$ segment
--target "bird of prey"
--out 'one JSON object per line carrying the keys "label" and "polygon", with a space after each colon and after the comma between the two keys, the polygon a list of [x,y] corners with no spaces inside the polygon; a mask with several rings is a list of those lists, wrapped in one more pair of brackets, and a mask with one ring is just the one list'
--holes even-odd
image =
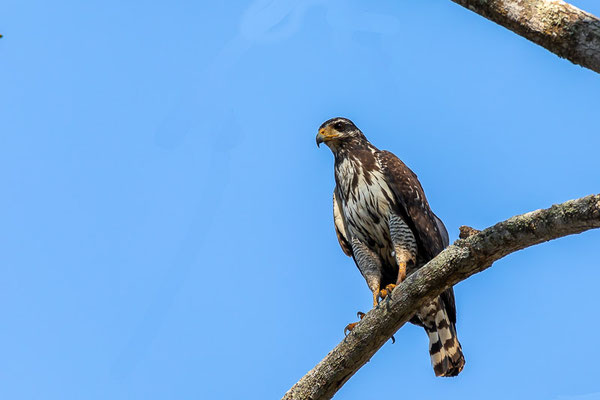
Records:
{"label": "bird of prey", "polygon": [[[390,152],[380,150],[371,144],[353,122],[345,118],[333,118],[322,124],[316,137],[317,145],[324,143],[331,149],[335,159],[334,171],[336,184],[333,195],[333,212],[335,229],[339,243],[344,253],[353,258],[372,293],[374,306],[410,274],[433,258],[449,244],[448,233],[443,223],[431,210],[422,187],[415,174],[398,158]],[[465,361],[456,331],[456,313],[453,289],[449,288],[433,301],[419,309],[410,322],[423,327],[428,334],[431,362],[436,376],[457,376],[463,368]]]}

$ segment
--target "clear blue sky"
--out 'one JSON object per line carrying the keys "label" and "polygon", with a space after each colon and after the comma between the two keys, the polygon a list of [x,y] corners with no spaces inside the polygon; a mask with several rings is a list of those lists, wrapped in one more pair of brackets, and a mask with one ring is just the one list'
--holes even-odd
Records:
{"label": "clear blue sky", "polygon": [[[0,176],[1,182],[0,399],[276,399],[342,339],[344,326],[370,307],[371,294],[353,263],[339,248],[332,224],[333,161],[329,149],[315,147],[316,127],[332,116],[351,117],[376,146],[396,152],[419,176],[434,210],[445,222],[453,240],[464,223],[481,229],[516,214],[600,191],[600,75],[574,65],[447,0],[425,1],[174,1],[7,1],[2,4],[0,55]],[[513,254],[485,272],[457,285],[458,329],[468,364],[458,379],[435,379],[429,361],[426,336],[422,329],[407,325],[338,394],[339,399],[445,398],[600,399],[598,333],[599,232],[588,232]],[[600,16],[600,2],[577,0],[573,3]]]}

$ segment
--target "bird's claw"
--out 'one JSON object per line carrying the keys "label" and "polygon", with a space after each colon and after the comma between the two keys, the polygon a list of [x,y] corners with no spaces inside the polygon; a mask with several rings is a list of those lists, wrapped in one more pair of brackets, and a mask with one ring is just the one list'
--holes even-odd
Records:
{"label": "bird's claw", "polygon": [[[344,329],[344,335],[347,336],[355,327],[360,321],[352,323],[351,323],[347,325]],[[360,311],[357,312],[357,317],[361,320],[363,319],[366,314]]]}
{"label": "bird's claw", "polygon": [[394,289],[397,285],[393,284],[388,284],[385,288],[380,290],[377,296],[378,300],[378,304],[379,303],[379,299],[383,300],[384,299],[391,294]]}
{"label": "bird's claw", "polygon": [[[347,336],[356,326],[360,321],[356,321],[358,322],[351,323],[347,325],[344,329],[344,335]],[[360,311],[357,312],[357,316],[361,321],[365,316],[366,314]],[[393,345],[395,342],[395,338],[392,334],[391,339]]]}
{"label": "bird's claw", "polygon": [[347,336],[354,328],[358,323],[359,322],[355,322],[347,325],[344,329],[344,335]]}

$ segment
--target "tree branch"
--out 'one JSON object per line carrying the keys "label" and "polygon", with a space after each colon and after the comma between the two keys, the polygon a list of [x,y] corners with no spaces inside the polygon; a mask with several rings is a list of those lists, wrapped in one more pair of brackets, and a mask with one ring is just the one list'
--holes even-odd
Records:
{"label": "tree branch", "polygon": [[440,294],[447,288],[491,266],[493,262],[511,253],[542,242],[600,227],[600,195],[591,195],[586,197],[510,218],[482,231],[470,231],[471,236],[465,239],[459,239],[424,266],[412,274],[375,308],[371,310],[344,340],[340,343],[318,364],[293,386],[282,398],[287,400],[330,399],[353,374],[357,372],[396,331],[413,316],[417,309]]}
{"label": "tree branch", "polygon": [[492,21],[509,29],[521,36],[574,63],[600,73],[600,19],[561,0],[452,0]]}

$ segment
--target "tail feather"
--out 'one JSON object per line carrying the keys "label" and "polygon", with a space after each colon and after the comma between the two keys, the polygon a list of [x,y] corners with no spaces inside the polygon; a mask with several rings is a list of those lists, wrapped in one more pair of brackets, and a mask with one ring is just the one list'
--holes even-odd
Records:
{"label": "tail feather", "polygon": [[439,307],[436,311],[435,316],[435,325],[425,326],[430,341],[429,348],[431,358],[431,362],[436,376],[442,376],[449,377],[458,375],[464,367],[465,361],[460,343],[458,340],[455,325],[450,320],[444,308]]}

